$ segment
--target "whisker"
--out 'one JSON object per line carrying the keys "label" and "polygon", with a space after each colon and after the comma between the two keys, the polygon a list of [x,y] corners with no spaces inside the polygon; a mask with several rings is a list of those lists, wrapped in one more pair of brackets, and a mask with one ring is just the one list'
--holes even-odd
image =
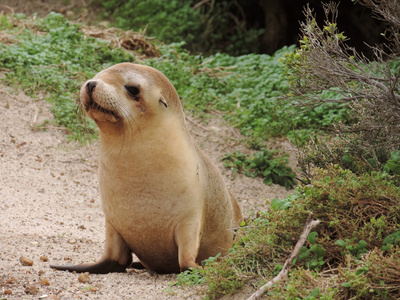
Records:
{"label": "whisker", "polygon": [[[118,104],[118,111],[121,111],[122,115],[123,113],[123,118],[126,120],[128,120],[128,123],[130,128],[130,132],[133,133],[133,125],[131,119],[134,122],[138,131],[142,142],[143,142],[143,138],[140,127],[133,115],[130,112],[123,104],[119,103]],[[133,141],[131,141],[131,144],[128,151],[130,151],[132,146]],[[127,132],[127,130],[124,130],[124,136]]]}

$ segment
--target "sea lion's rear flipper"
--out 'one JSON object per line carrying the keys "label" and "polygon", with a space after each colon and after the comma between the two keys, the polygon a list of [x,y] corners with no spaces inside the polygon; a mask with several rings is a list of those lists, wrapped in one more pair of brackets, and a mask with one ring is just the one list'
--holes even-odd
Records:
{"label": "sea lion's rear flipper", "polygon": [[97,274],[103,274],[115,272],[126,272],[126,268],[130,266],[130,263],[125,265],[120,265],[118,262],[109,260],[102,260],[98,262],[91,264],[68,265],[50,265],[51,268],[58,270],[64,271],[68,271],[80,273],[87,272]]}
{"label": "sea lion's rear flipper", "polygon": [[68,271],[74,271],[79,273],[86,272],[97,274],[103,274],[115,272],[125,272],[127,268],[131,266],[132,262],[132,256],[131,251],[126,243],[122,237],[106,217],[106,236],[105,247],[103,255],[101,259],[97,262],[93,263],[89,263],[74,265],[50,265],[50,267],[57,270]]}

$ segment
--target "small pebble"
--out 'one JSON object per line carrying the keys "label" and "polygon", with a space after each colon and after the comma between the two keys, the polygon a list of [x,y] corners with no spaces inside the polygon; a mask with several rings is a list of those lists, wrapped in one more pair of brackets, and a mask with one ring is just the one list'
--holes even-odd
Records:
{"label": "small pebble", "polygon": [[90,287],[90,291],[93,292],[97,292],[98,290],[98,288],[92,287]]}
{"label": "small pebble", "polygon": [[19,259],[21,264],[24,266],[32,266],[33,264],[33,260],[29,258],[25,257],[21,256],[23,257],[19,257],[21,258]]}
{"label": "small pebble", "polygon": [[49,259],[45,256],[41,256],[40,259],[42,262],[47,262],[48,260]]}
{"label": "small pebble", "polygon": [[78,278],[79,282],[84,283],[89,283],[91,281],[89,275],[87,274],[80,274]]}
{"label": "small pebble", "polygon": [[9,278],[6,282],[6,284],[14,284],[18,282],[16,278],[13,277]]}
{"label": "small pebble", "polygon": [[42,285],[46,285],[46,286],[50,285],[50,284],[49,280],[45,278],[41,278],[40,282]]}
{"label": "small pebble", "polygon": [[38,293],[39,289],[34,285],[27,285],[25,289],[25,292],[26,294],[35,295]]}
{"label": "small pebble", "polygon": [[220,130],[221,129],[215,126],[210,126],[209,129],[215,133],[219,132]]}
{"label": "small pebble", "polygon": [[12,295],[12,291],[9,289],[5,289],[4,292],[5,295]]}

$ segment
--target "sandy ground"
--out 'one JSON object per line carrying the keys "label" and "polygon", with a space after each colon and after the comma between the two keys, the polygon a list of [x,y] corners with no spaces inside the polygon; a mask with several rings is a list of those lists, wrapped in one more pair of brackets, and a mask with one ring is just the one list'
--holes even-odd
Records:
{"label": "sandy ground", "polygon": [[[68,141],[65,131],[49,124],[45,130],[34,130],[34,125],[53,118],[45,99],[34,100],[21,93],[11,96],[12,90],[0,85],[0,287],[0,299],[193,299],[202,298],[189,289],[183,290],[168,285],[175,280],[176,275],[154,275],[144,271],[130,270],[126,273],[99,275],[90,274],[87,278],[80,278],[78,274],[51,270],[49,263],[63,264],[97,261],[102,254],[104,239],[104,218],[100,203],[97,173],[98,143],[84,145]],[[265,186],[260,179],[252,179],[239,174],[233,174],[222,166],[219,160],[225,153],[238,149],[244,149],[243,145],[238,142],[239,134],[226,126],[217,116],[207,124],[201,124],[197,121],[188,121],[188,126],[199,144],[218,166],[222,172],[226,182],[232,192],[237,198],[246,216],[252,213],[262,210],[266,207],[266,199],[282,198],[291,193],[279,186]],[[23,266],[20,257],[27,257],[33,261],[33,266]],[[283,144],[290,152],[290,144]]]}

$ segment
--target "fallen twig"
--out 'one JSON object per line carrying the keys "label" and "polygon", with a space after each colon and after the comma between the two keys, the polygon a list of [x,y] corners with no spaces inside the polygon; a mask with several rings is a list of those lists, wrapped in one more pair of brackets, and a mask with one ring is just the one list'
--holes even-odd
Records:
{"label": "fallen twig", "polygon": [[268,291],[272,286],[283,278],[287,276],[288,272],[290,269],[293,259],[297,256],[299,252],[306,240],[312,228],[318,225],[321,222],[318,220],[312,220],[313,214],[311,213],[308,218],[305,225],[304,229],[298,241],[289,257],[285,262],[282,269],[277,276],[265,284],[249,297],[248,300],[254,300],[258,299]]}
{"label": "fallen twig", "polygon": [[197,126],[205,131],[210,131],[209,129],[205,127],[200,124],[196,123],[191,117],[187,116],[184,117],[193,124]]}
{"label": "fallen twig", "polygon": [[2,89],[0,89],[0,93],[3,93],[15,101],[24,103],[28,103],[28,101],[26,101],[22,100],[17,97],[12,95],[6,91]]}
{"label": "fallen twig", "polygon": [[232,133],[236,138],[239,138],[239,136],[235,131],[228,123],[221,115],[221,113],[216,110],[213,110],[213,111],[219,118],[219,119],[223,121],[227,127]]}

